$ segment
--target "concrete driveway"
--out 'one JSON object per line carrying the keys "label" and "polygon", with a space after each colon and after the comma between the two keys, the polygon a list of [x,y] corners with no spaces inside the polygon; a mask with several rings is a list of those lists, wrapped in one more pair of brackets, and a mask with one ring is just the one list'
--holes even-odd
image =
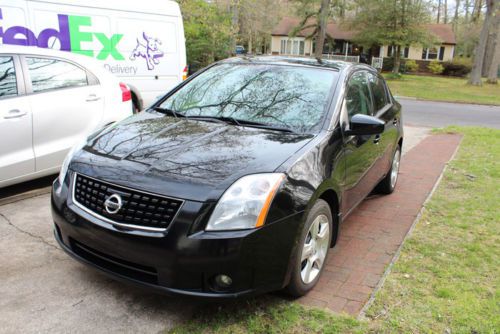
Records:
{"label": "concrete driveway", "polygon": [[[0,205],[0,256],[1,260],[0,281],[0,333],[36,333],[40,332],[61,333],[75,332],[84,333],[155,333],[161,330],[170,328],[181,321],[189,319],[200,302],[196,300],[158,295],[108,278],[93,269],[80,264],[65,254],[59,247],[53,237],[50,209],[50,196],[44,188],[32,197],[22,199],[23,186],[21,185],[17,194],[16,202]],[[406,127],[405,152],[420,142],[428,133],[428,129]],[[9,202],[4,198],[3,203]]]}

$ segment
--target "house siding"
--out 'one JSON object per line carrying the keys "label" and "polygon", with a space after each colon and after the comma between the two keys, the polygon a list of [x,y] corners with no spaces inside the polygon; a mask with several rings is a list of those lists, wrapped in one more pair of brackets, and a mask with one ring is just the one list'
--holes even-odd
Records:
{"label": "house siding", "polygon": [[[280,55],[281,44],[281,40],[286,39],[291,39],[287,36],[281,36],[273,35],[271,39],[271,54],[276,55]],[[444,44],[440,45],[435,45],[438,50],[442,47],[444,47],[443,61],[452,61],[454,54],[454,45],[450,44]],[[422,53],[424,48],[421,46],[410,46],[407,59],[422,60]],[[306,56],[312,55],[312,39],[305,39],[304,54]],[[387,51],[388,53],[389,46],[386,45],[381,47],[380,55],[383,57],[388,57]],[[304,38],[299,37],[298,39],[304,40]]]}

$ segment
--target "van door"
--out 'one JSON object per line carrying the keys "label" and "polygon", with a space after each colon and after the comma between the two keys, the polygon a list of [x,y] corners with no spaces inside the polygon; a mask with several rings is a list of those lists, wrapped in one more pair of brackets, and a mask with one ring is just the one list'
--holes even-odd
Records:
{"label": "van door", "polygon": [[29,99],[33,115],[33,142],[36,165],[36,172],[52,168],[57,169],[61,164],[67,152],[77,141],[90,133],[99,126],[103,116],[104,100],[104,94],[96,78],[90,73],[78,65],[65,60],[49,57],[31,56],[25,55],[22,60],[29,77],[28,85]]}
{"label": "van door", "polygon": [[32,142],[32,116],[29,103],[26,96],[24,96],[24,85],[22,73],[18,57],[13,55],[0,55],[0,182],[33,173],[35,170],[35,163]]}

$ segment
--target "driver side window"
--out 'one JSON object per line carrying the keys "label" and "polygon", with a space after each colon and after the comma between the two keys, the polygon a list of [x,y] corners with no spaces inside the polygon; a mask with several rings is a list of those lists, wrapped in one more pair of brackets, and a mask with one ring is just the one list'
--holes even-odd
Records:
{"label": "driver side window", "polygon": [[346,92],[345,102],[349,120],[356,114],[372,115],[372,104],[369,90],[367,78],[364,72],[355,72],[351,77],[347,85]]}

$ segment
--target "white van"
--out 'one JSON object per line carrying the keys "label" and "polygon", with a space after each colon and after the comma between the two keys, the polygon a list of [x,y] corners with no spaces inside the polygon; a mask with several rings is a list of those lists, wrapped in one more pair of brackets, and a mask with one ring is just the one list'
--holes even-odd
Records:
{"label": "white van", "polygon": [[99,60],[106,69],[117,76],[130,87],[135,108],[141,110],[181,81],[187,74],[185,44],[183,25],[179,6],[175,1],[141,0],[140,2],[125,0],[0,0],[0,44],[21,45],[58,49],[88,56]]}

